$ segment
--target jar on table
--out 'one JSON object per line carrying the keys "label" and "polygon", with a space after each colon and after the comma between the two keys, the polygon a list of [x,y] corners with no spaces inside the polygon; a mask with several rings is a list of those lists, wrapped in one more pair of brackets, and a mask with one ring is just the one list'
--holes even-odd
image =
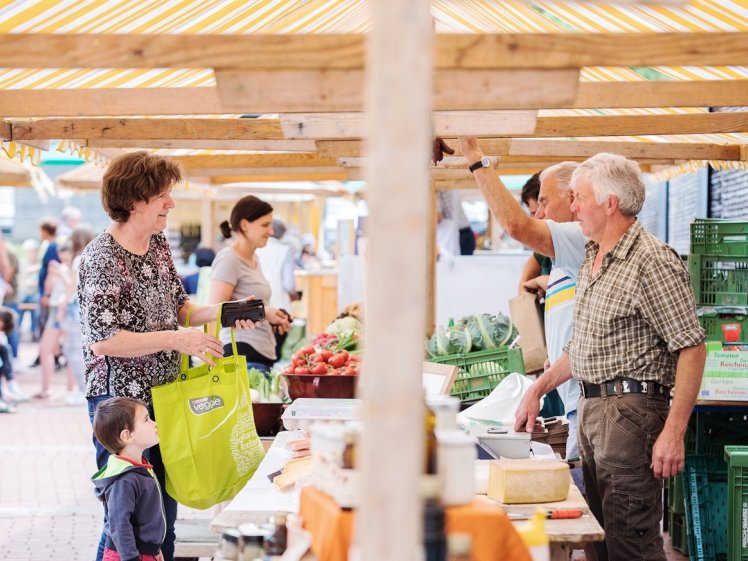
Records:
{"label": "jar on table", "polygon": [[238,530],[234,528],[230,528],[225,530],[224,530],[219,541],[218,554],[220,559],[227,561],[239,561],[239,551],[240,535]]}
{"label": "jar on table", "polygon": [[264,556],[264,542],[267,531],[254,524],[245,524],[238,527],[241,538],[241,548],[240,561],[261,561]]}

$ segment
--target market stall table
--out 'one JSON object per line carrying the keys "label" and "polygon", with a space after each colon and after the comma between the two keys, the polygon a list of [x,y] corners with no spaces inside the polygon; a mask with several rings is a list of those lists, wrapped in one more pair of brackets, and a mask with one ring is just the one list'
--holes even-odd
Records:
{"label": "market stall table", "polygon": [[[220,514],[211,522],[211,531],[220,532],[227,528],[234,528],[245,523],[265,523],[269,517],[278,512],[299,513],[301,491],[297,488],[281,493],[266,476],[278,470],[291,458],[291,453],[284,448],[290,433],[285,431],[277,435],[265,458],[250,481]],[[567,560],[570,550],[582,548],[587,543],[604,540],[604,531],[591,514],[579,490],[572,483],[569,495],[565,501],[546,504],[519,505],[500,505],[483,495],[478,495],[472,504],[473,514],[479,517],[495,517],[501,506],[509,513],[532,513],[536,508],[569,509],[581,509],[584,514],[579,519],[546,520],[546,529],[551,545],[551,560],[556,561]],[[353,514],[338,508],[331,500],[314,489],[304,488],[305,496],[321,501],[320,505],[328,512],[338,512],[343,515],[333,525],[343,522],[349,529],[341,535],[349,541]],[[347,551],[347,545],[339,543],[332,550]],[[453,531],[464,531],[461,526],[449,528]],[[319,544],[320,538],[315,534],[314,539]],[[515,525],[523,523],[514,521]]]}

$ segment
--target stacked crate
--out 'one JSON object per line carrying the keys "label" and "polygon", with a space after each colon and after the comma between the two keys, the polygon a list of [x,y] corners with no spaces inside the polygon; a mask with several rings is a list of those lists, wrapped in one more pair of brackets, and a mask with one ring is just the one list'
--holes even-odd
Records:
{"label": "stacked crate", "polygon": [[724,344],[742,346],[739,344],[748,342],[748,222],[739,222],[711,219],[696,219],[691,226],[691,253],[688,260],[690,275],[701,323],[707,333],[707,341],[718,341]]}

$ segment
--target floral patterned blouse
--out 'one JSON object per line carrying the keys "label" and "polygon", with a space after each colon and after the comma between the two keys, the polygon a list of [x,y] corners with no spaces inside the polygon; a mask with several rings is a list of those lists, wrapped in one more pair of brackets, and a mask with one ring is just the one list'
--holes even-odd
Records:
{"label": "floral patterned blouse", "polygon": [[80,265],[78,291],[85,363],[86,395],[90,397],[105,395],[133,397],[151,404],[151,387],[173,381],[179,373],[180,357],[178,351],[163,351],[138,357],[97,356],[89,349],[92,344],[109,339],[121,330],[142,333],[178,329],[177,312],[188,299],[174,266],[168,242],[163,232],[152,236],[147,254],[140,256],[127,251],[106,231],[94,239],[84,251]]}

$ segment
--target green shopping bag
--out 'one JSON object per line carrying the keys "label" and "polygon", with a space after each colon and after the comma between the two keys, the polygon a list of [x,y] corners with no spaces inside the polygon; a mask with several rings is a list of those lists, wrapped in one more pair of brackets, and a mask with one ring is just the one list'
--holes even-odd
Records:
{"label": "green shopping bag", "polygon": [[[183,355],[180,375],[174,382],[154,387],[152,391],[154,412],[158,424],[161,454],[166,470],[166,491],[178,502],[194,508],[206,509],[220,502],[232,499],[244,486],[254,473],[264,456],[264,451],[255,427],[249,390],[246,357],[238,354],[232,327],[232,356],[216,359],[216,366],[210,368],[206,363],[190,369],[187,355]],[[220,309],[216,327],[216,337],[220,328]]]}

